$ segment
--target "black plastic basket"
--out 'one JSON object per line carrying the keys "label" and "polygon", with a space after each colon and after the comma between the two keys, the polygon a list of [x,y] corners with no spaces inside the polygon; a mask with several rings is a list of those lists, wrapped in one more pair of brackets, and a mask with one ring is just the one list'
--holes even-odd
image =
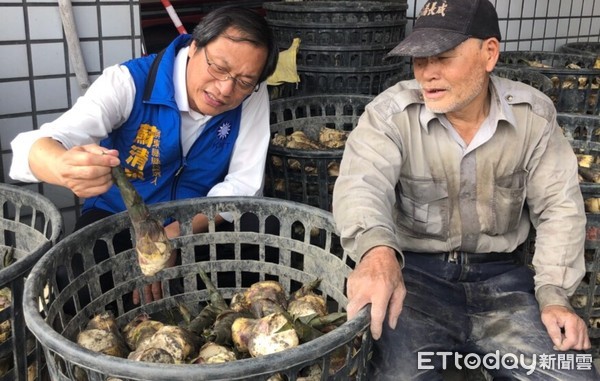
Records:
{"label": "black plastic basket", "polygon": [[553,84],[551,80],[546,76],[540,73],[524,68],[515,68],[498,66],[494,68],[493,74],[500,77],[522,82],[531,86],[548,95],[552,93]]}
{"label": "black plastic basket", "polygon": [[301,40],[297,56],[297,63],[301,66],[342,67],[354,68],[378,66],[400,62],[401,57],[389,57],[384,62],[384,57],[404,38],[407,21],[406,16],[406,4],[387,2],[322,2],[287,2],[265,3],[267,20],[281,49],[287,49],[295,37]]}
{"label": "black plastic basket", "polygon": [[266,11],[265,18],[273,30],[276,40],[290,44],[295,37],[301,38],[301,44],[318,46],[329,45],[347,46],[358,45],[372,45],[399,42],[404,38],[404,31],[407,20],[406,13],[408,6],[406,1],[305,1],[301,2],[263,2],[263,7]]}
{"label": "black plastic basket", "polygon": [[[585,251],[586,273],[581,283],[571,298],[571,302],[573,307],[580,317],[585,321],[588,326],[588,331],[590,338],[600,338],[600,214],[588,214],[587,219],[586,230]],[[585,198],[590,196],[586,194],[585,189],[581,188]]]}
{"label": "black plastic basket", "polygon": [[277,86],[270,87],[270,95],[272,100],[283,98],[329,94],[335,98],[342,94],[377,95],[386,88],[385,83],[391,78],[406,69],[405,63],[401,62],[393,65],[382,66],[367,68],[344,68],[299,66],[297,71],[300,78],[300,83],[287,83]]}
{"label": "black plastic basket", "polygon": [[[596,115],[600,114],[600,70],[594,68],[595,58],[587,55],[539,51],[514,51],[510,52],[501,52],[499,64],[512,66],[525,67],[529,70],[536,71],[548,77],[552,82],[553,86],[548,95],[553,101],[558,112],[565,113],[591,114]],[[529,63],[546,64],[549,67],[533,67]],[[570,64],[576,64],[580,69],[570,69],[566,67]]]}
{"label": "black plastic basket", "polygon": [[344,25],[348,23],[357,24],[389,22],[396,22],[406,19],[406,11],[408,8],[407,0],[387,1],[310,1],[296,2],[291,1],[285,2],[264,2],[263,5],[267,13],[266,18],[270,20],[276,20],[310,24],[337,25]]}
{"label": "black plastic basket", "polygon": [[[319,150],[305,149],[292,149],[271,144],[268,151],[266,169],[265,195],[295,201],[314,206],[331,211],[332,193],[337,176],[334,169],[341,161],[344,148]],[[366,105],[374,97],[363,95],[340,95],[331,95],[293,97],[271,101],[271,134],[290,135],[295,131],[302,131],[311,139],[317,141],[321,126],[350,132],[356,125]]]}
{"label": "black plastic basket", "polygon": [[565,135],[570,142],[575,152],[576,153],[600,155],[600,116],[583,115],[564,113],[557,113],[557,122],[561,127]]}
{"label": "black plastic basket", "polygon": [[[325,23],[302,24],[294,21],[282,21],[269,19],[269,11],[267,11],[267,20],[276,40],[283,47],[289,46],[295,37],[301,39],[301,47],[334,46],[354,48],[358,47],[381,46],[398,43],[404,39],[407,20],[386,21],[367,23],[341,23],[337,24]],[[290,3],[273,3],[282,6]]]}
{"label": "black plastic basket", "polygon": [[327,45],[311,46],[301,45],[297,53],[296,62],[299,67],[317,67],[342,69],[347,68],[371,68],[371,70],[378,70],[378,66],[394,65],[405,60],[399,56],[385,57],[397,44],[397,42],[383,44],[363,46],[335,46]]}
{"label": "black plastic basket", "polygon": [[10,305],[0,311],[0,322],[4,329],[10,324],[10,336],[0,344],[0,380],[43,380],[44,369],[42,349],[31,334],[26,328],[22,307],[24,280],[34,265],[47,251],[54,244],[59,241],[63,227],[63,221],[57,207],[45,197],[28,189],[8,184],[0,184],[0,203],[2,207],[0,219],[0,249],[2,261],[6,258],[7,253],[11,252],[16,261],[5,267],[0,265],[0,289],[8,291],[12,298]]}
{"label": "black plastic basket", "polygon": [[600,42],[575,42],[571,43],[567,43],[559,47],[557,51],[561,53],[576,54],[588,55],[597,60],[600,56]]}
{"label": "black plastic basket", "polygon": [[[589,334],[591,338],[600,338],[600,214],[586,213],[587,221],[586,229],[585,252],[586,274],[582,282],[571,299],[574,308],[588,325]],[[594,116],[558,113],[557,121],[576,153],[600,156],[600,116]],[[581,182],[580,186],[584,200],[593,197],[600,197],[600,184]]]}
{"label": "black plastic basket", "polygon": [[[345,281],[355,262],[340,249],[331,214],[320,209],[289,201],[254,197],[222,197],[183,200],[151,206],[151,212],[159,219],[176,219],[181,225],[181,236],[173,240],[174,247],[180,249],[181,264],[162,270],[151,278],[143,277],[137,265],[136,253],[133,249],[117,250],[112,242],[116,234],[132,229],[128,215],[121,213],[97,222],[66,237],[49,251],[33,269],[25,285],[24,313],[27,324],[42,344],[52,378],[58,380],[73,379],[75,370],[85,373],[87,380],[106,380],[110,377],[126,380],[267,380],[276,373],[295,381],[299,370],[316,363],[328,370],[333,351],[347,350],[346,362],[329,378],[337,380],[365,380],[366,366],[371,344],[368,310],[361,311],[357,317],[316,339],[279,353],[221,364],[207,364],[175,365],[138,362],[88,351],[71,340],[84,327],[91,316],[110,308],[121,325],[142,313],[152,314],[173,309],[179,304],[186,305],[194,316],[210,295],[197,274],[200,268],[207,272],[223,296],[228,299],[257,280],[278,280],[289,293],[307,282],[322,278],[318,291],[327,299],[329,310],[342,311],[346,304]],[[216,227],[214,219],[210,217],[208,233],[192,234],[191,221],[198,212],[212,217],[225,211],[233,217],[233,229],[224,231]],[[163,299],[135,307],[127,306],[126,299],[137,288],[143,294],[143,285],[160,280],[163,286]],[[109,258],[95,264],[93,250],[98,244],[108,248]],[[57,286],[56,274],[64,268],[70,277],[68,285],[60,292]],[[63,309],[69,301],[75,304],[74,316],[67,315]],[[206,260],[196,261],[196,250],[204,250],[209,254]],[[108,276],[115,286],[103,291],[100,285]],[[243,228],[242,219],[252,221],[255,228]],[[89,295],[91,302],[82,305],[81,293]],[[83,271],[75,271],[75,262],[83,263]]]}

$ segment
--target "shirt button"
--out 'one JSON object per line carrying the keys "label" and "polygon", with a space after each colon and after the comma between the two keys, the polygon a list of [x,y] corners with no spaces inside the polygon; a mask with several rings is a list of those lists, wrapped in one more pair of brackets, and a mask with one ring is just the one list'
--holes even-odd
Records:
{"label": "shirt button", "polygon": [[511,101],[513,100],[513,96],[511,95],[507,95],[505,99],[510,102]]}

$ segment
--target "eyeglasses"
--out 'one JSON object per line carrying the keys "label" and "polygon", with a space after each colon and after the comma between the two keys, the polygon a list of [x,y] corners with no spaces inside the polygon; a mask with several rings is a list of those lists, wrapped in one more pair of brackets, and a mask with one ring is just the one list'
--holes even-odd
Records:
{"label": "eyeglasses", "polygon": [[209,60],[207,50],[204,46],[205,55],[208,66],[207,69],[208,73],[214,78],[220,81],[232,80],[234,84],[234,89],[238,89],[244,92],[249,92],[253,90],[258,92],[258,85],[243,80],[235,77],[229,73],[226,69],[214,63]]}

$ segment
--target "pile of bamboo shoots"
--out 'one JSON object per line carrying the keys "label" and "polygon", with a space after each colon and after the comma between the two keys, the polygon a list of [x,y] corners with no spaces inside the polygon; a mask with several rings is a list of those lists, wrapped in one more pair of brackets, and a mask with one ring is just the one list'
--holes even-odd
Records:
{"label": "pile of bamboo shoots", "polygon": [[344,148],[349,132],[326,127],[321,127],[318,135],[318,139],[312,139],[303,130],[298,130],[289,135],[285,135],[276,133],[270,142],[274,145],[292,149],[317,150],[336,149]]}
{"label": "pile of bamboo shoots", "polygon": [[[560,91],[565,90],[583,90],[588,91],[586,100],[587,106],[592,109],[595,109],[598,101],[597,96],[597,92],[600,88],[600,75],[591,76],[589,75],[578,75],[576,70],[582,70],[587,69],[575,63],[567,63],[564,68],[574,71],[572,75],[560,77],[559,75],[547,75],[553,84],[553,88]],[[558,68],[536,60],[519,59],[517,63],[525,64],[532,68],[551,69],[556,69]],[[593,69],[600,69],[600,60],[596,59]],[[550,97],[555,103],[557,100],[555,94],[551,94]]]}
{"label": "pile of bamboo shoots", "polygon": [[[0,289],[0,311],[4,310],[11,307],[12,303],[12,295],[11,290],[7,287],[3,287],[5,288]],[[12,337],[12,328],[10,320],[5,320],[0,322],[0,345]],[[4,375],[12,368],[13,360],[12,356],[0,358],[0,376]]]}
{"label": "pile of bamboo shoots", "polygon": [[[120,328],[111,312],[104,312],[94,316],[76,338],[77,343],[88,350],[137,361],[171,364],[209,364],[231,362],[240,359],[257,357],[279,352],[295,347],[331,331],[346,321],[346,314],[342,312],[327,313],[326,299],[318,293],[319,279],[304,285],[289,296],[279,282],[270,280],[258,282],[233,296],[230,301],[225,300],[204,272],[200,271],[200,277],[204,282],[210,295],[209,299],[198,315],[192,318],[184,305],[178,307],[182,320],[176,324],[141,314]],[[329,372],[336,372],[346,362],[347,350],[341,350],[333,355]],[[316,374],[321,368],[313,366],[302,371],[297,380]],[[278,375],[271,380],[284,380]]]}
{"label": "pile of bamboo shoots", "polygon": [[[600,76],[597,76],[591,79],[586,76],[577,76],[574,73],[574,76],[569,76],[561,82],[560,78],[557,76],[550,77],[551,80],[555,88],[572,89],[584,89],[589,87],[595,90],[600,88]],[[548,69],[557,68],[555,67],[536,60],[519,59],[519,63],[523,63],[534,68]],[[582,70],[587,69],[575,63],[567,63],[564,68],[575,71],[578,70]],[[593,69],[600,69],[600,60],[596,60]]]}
{"label": "pile of bamboo shoots", "polygon": [[[597,158],[590,154],[576,154],[578,161],[578,167],[579,179],[581,183],[589,183],[600,184],[600,163]],[[584,200],[584,204],[586,212],[596,214],[600,213],[600,194],[599,197],[586,197]]]}
{"label": "pile of bamboo shoots", "polygon": [[[16,261],[14,254],[16,248],[12,247],[2,247],[0,250],[0,269],[8,267]],[[0,289],[0,312],[12,306],[12,293],[10,287],[4,287]],[[12,334],[12,328],[11,321],[8,319],[0,322],[0,345],[11,338]],[[13,360],[12,356],[0,358],[0,376],[4,375],[13,367]]]}
{"label": "pile of bamboo shoots", "polygon": [[[0,246],[0,269],[6,268],[13,264],[17,261],[16,248],[13,246]],[[11,322],[12,316],[18,315],[13,311],[6,320],[0,321],[0,345],[4,345],[9,339],[18,340],[12,336],[13,326]],[[13,293],[10,287],[2,287],[0,290],[0,312],[13,307]],[[0,377],[4,377],[8,373],[14,372],[14,360],[13,353],[0,357]],[[28,360],[26,380],[31,381],[36,380],[37,362]],[[30,353],[36,345],[32,335],[26,335],[23,342],[25,346],[25,352]]]}
{"label": "pile of bamboo shoots", "polygon": [[[321,127],[318,134],[318,138],[311,138],[303,130],[298,130],[289,135],[285,135],[276,133],[272,139],[271,145],[290,149],[305,150],[317,150],[344,149],[349,132],[326,127]],[[287,158],[287,169],[308,175],[318,175],[318,167],[315,161],[311,160],[301,160],[294,158]],[[327,163],[326,171],[328,176],[335,177],[339,176],[339,160],[332,160]],[[276,178],[273,183],[275,191],[284,192],[286,189],[286,181],[282,178]],[[282,168],[284,163],[284,158],[276,155],[271,155],[271,161],[276,168]],[[303,184],[296,184],[291,182],[287,185],[292,188],[292,193],[302,193]],[[309,194],[318,193],[318,189],[313,185],[307,184],[307,190]]]}
{"label": "pile of bamboo shoots", "polygon": [[[272,145],[292,149],[314,150],[343,149],[348,136],[349,132],[325,127],[321,127],[318,140],[310,139],[304,132],[300,130],[294,132],[290,135],[275,134],[271,141]],[[293,170],[301,171],[303,169],[306,174],[316,174],[317,170],[316,166],[310,162],[304,164],[304,169],[298,159],[288,159],[288,167]],[[329,176],[337,176],[339,173],[339,162],[333,161],[328,163],[327,170]],[[282,166],[282,159],[278,156],[272,156],[272,162],[277,168]]]}

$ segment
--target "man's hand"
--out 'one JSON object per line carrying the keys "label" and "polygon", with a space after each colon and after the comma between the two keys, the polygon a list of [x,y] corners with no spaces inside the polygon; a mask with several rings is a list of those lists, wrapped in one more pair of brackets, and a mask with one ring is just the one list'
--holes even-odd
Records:
{"label": "man's hand", "polygon": [[87,198],[105,193],[112,186],[113,182],[111,172],[111,168],[120,163],[117,150],[108,150],[102,147],[95,145],[87,145],[72,148],[64,153],[58,163],[59,165],[56,169],[57,173],[62,179],[62,183],[80,197]]}
{"label": "man's hand", "polygon": [[41,181],[66,187],[79,197],[88,198],[105,193],[113,184],[111,173],[111,168],[120,164],[117,150],[110,150],[95,144],[74,147],[67,150],[58,142],[49,138],[42,138],[35,142],[30,152],[29,159],[30,168],[35,176]]}
{"label": "man's hand", "polygon": [[400,266],[394,249],[386,246],[379,246],[373,248],[366,253],[348,278],[347,287],[347,292],[349,300],[347,307],[348,319],[352,319],[365,305],[371,303],[371,332],[375,341],[381,337],[382,327],[387,311],[389,317],[388,322],[389,326],[394,329],[401,311],[406,292]]}
{"label": "man's hand", "polygon": [[563,351],[572,349],[577,350],[586,350],[591,348],[591,344],[589,338],[585,322],[574,312],[564,306],[551,305],[544,308],[541,313],[541,319],[546,328],[549,335],[554,344],[556,350]]}

